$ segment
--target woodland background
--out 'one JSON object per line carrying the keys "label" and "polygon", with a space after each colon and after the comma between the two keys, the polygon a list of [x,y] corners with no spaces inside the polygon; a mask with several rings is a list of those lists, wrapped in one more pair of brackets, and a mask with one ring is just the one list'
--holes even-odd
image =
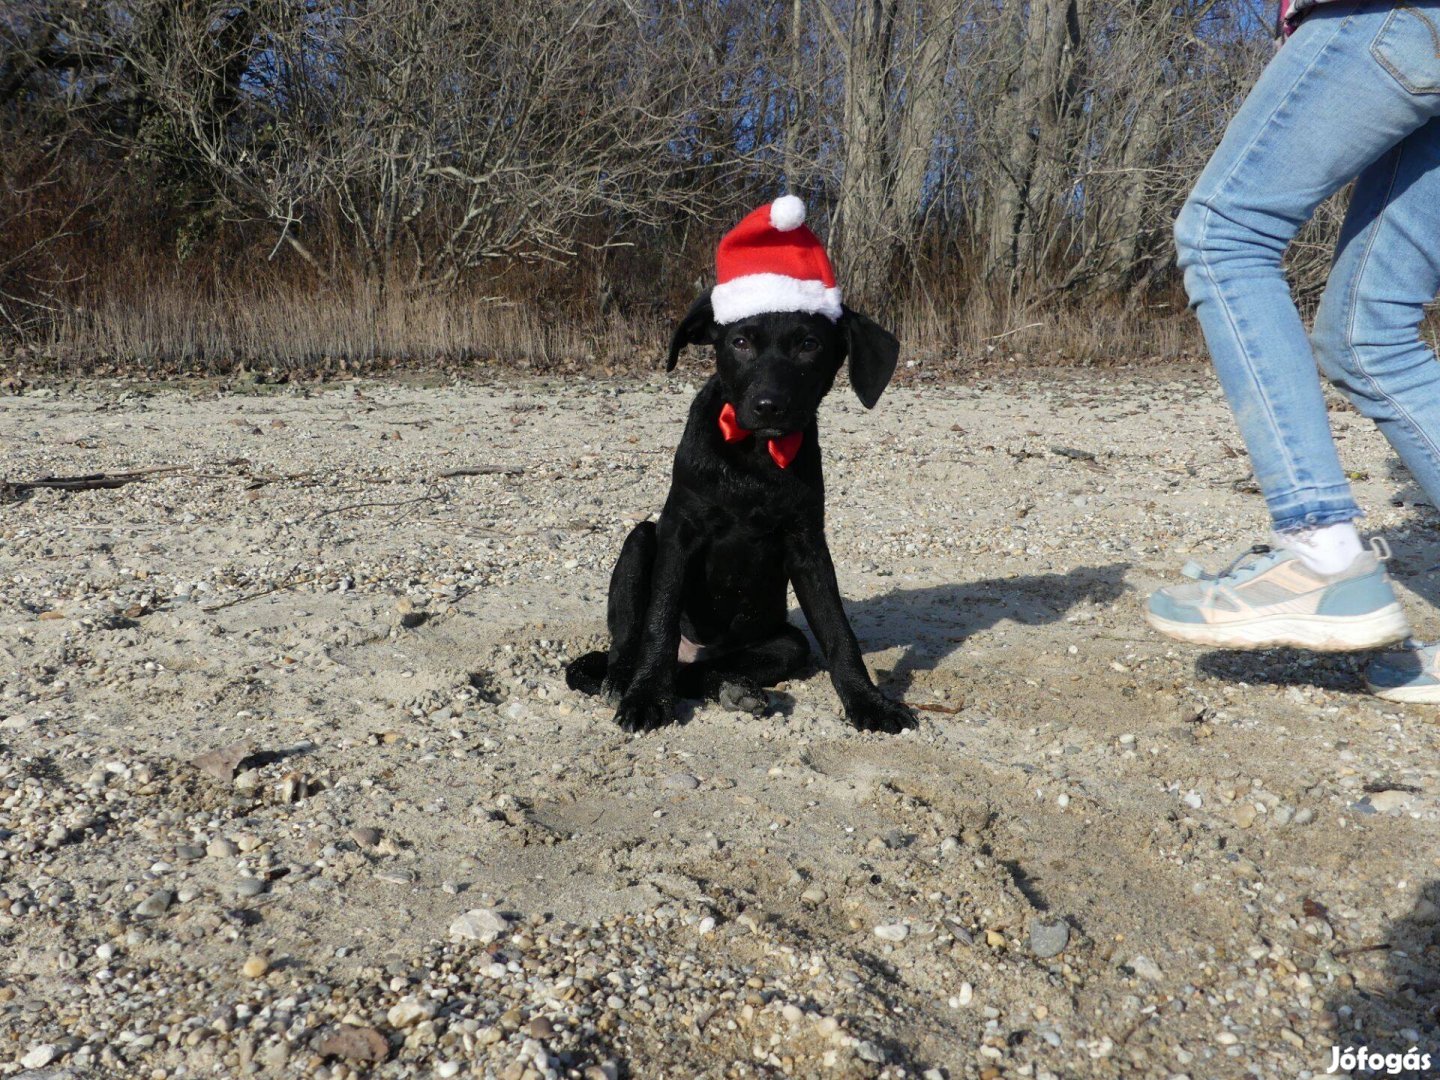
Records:
{"label": "woodland background", "polygon": [[[252,0],[9,0],[0,14],[0,324],[10,355],[103,370],[107,364],[159,371],[324,370],[430,362],[493,362],[524,369],[621,369],[655,363],[672,319],[710,278],[715,240],[747,210],[787,190],[808,200],[811,224],[828,240],[850,302],[894,324],[917,363],[932,370],[1019,356],[1043,362],[1172,357],[1198,348],[1173,265],[1172,219],[1224,125],[1273,49],[1269,0],[505,0]],[[1292,274],[1306,297],[1322,284],[1337,208],[1329,206],[1292,252]]]}

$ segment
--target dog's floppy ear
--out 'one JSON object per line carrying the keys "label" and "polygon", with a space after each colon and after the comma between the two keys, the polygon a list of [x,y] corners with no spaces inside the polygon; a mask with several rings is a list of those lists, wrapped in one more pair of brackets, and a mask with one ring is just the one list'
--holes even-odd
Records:
{"label": "dog's floppy ear", "polygon": [[897,364],[900,346],[897,337],[864,315],[844,306],[839,323],[848,345],[850,381],[857,395],[866,408],[873,408],[891,379]]}
{"label": "dog's floppy ear", "polygon": [[714,338],[714,318],[710,291],[706,290],[695,301],[674,331],[670,343],[667,361],[667,371],[673,370],[677,363],[680,353],[686,345],[711,343]]}

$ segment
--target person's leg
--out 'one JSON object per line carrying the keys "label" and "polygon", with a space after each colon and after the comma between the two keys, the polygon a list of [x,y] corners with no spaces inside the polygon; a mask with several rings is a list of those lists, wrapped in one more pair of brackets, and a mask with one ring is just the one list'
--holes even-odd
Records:
{"label": "person's leg", "polygon": [[[1440,111],[1440,97],[1414,94],[1392,76],[1372,48],[1389,33],[1392,13],[1385,5],[1337,5],[1312,15],[1270,64],[1235,117],[1176,222],[1176,240],[1188,291],[1277,531],[1313,528],[1360,517],[1331,439],[1313,352],[1280,265],[1284,250],[1319,204]],[[1440,3],[1422,1],[1417,7],[1440,11]]]}
{"label": "person's leg", "polygon": [[[1150,600],[1146,617],[1158,630],[1180,639],[1240,649],[1285,643],[1321,649],[1367,649],[1404,637],[1409,628],[1384,571],[1347,524],[1360,516],[1334,448],[1313,352],[1281,269],[1283,251],[1321,202],[1440,112],[1440,97],[1419,95],[1395,75],[1389,54],[1400,48],[1412,70],[1427,63],[1406,20],[1440,12],[1440,0],[1422,0],[1413,8],[1337,5],[1312,16],[1266,70],[1234,120],[1177,221],[1176,237],[1186,285],[1278,533],[1294,538],[1285,548],[1193,585],[1160,589]],[[1344,567],[1325,564],[1339,550],[1350,563]]]}
{"label": "person's leg", "polygon": [[[1435,119],[1398,145],[1359,177],[1337,249],[1336,259],[1317,317],[1312,341],[1323,372],[1380,428],[1414,477],[1436,505],[1440,505],[1440,361],[1419,336],[1425,307],[1440,291],[1440,119]],[[1376,658],[1367,671],[1368,685],[1378,696],[1404,702],[1440,703],[1440,647],[1432,645]]]}
{"label": "person's leg", "polygon": [[1322,372],[1344,392],[1362,414],[1374,420],[1433,503],[1440,507],[1440,361],[1419,335],[1425,308],[1440,292],[1440,119],[1433,119],[1366,170],[1357,181],[1339,243],[1335,263],[1317,315],[1312,340]]}

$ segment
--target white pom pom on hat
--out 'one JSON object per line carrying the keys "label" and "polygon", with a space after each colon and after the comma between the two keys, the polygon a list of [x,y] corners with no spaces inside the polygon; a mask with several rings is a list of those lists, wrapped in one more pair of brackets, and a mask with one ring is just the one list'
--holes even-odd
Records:
{"label": "white pom pom on hat", "polygon": [[796,195],[784,195],[774,200],[770,208],[770,217],[772,226],[779,231],[786,232],[794,230],[804,223],[806,216],[806,208],[804,202]]}

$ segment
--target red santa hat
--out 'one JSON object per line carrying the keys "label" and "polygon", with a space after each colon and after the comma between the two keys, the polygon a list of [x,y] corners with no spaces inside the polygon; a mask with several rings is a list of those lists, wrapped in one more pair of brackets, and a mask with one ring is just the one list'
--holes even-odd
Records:
{"label": "red santa hat", "polygon": [[806,209],[801,199],[787,194],[749,214],[719,242],[716,259],[717,282],[710,295],[716,323],[724,325],[759,314],[778,312],[806,312],[824,315],[834,322],[842,315],[841,296],[829,258],[815,234],[804,224]]}

